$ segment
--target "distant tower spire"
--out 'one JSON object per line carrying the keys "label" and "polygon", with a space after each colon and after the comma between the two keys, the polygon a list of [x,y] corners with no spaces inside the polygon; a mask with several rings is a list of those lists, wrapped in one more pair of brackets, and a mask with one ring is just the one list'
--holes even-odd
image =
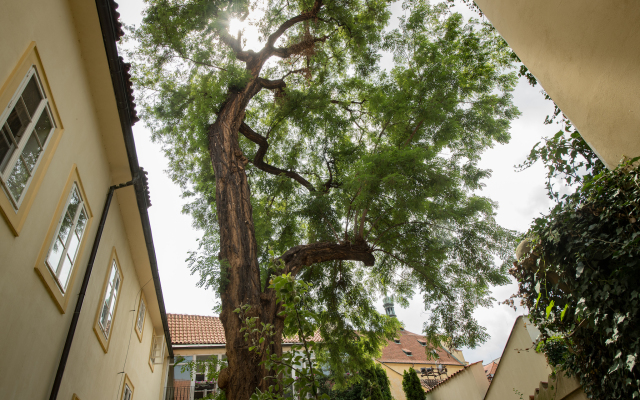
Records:
{"label": "distant tower spire", "polygon": [[394,301],[393,294],[392,296],[388,296],[384,297],[383,302],[383,306],[388,317],[397,318],[394,309]]}

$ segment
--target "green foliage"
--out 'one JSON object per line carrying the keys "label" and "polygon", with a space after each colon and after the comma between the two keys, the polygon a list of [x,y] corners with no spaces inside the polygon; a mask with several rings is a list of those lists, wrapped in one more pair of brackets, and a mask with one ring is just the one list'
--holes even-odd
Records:
{"label": "green foliage", "polygon": [[564,337],[558,336],[552,336],[538,343],[536,347],[536,352],[544,353],[550,366],[555,367],[559,365],[564,365],[569,355],[569,348]]}
{"label": "green foliage", "polygon": [[[184,357],[178,356],[174,360],[176,365],[180,364],[179,367],[183,373],[189,371],[192,376],[196,374],[204,374],[204,380],[210,383],[217,382],[220,373],[222,369],[226,368],[227,364],[227,361],[216,356],[212,356],[204,360],[201,360],[201,356],[198,356],[196,361],[184,362]],[[206,397],[202,397],[203,399],[220,400],[226,400],[225,391],[221,389],[214,392],[216,393],[209,393]]]}
{"label": "green foliage", "polygon": [[[542,162],[547,169],[547,178],[546,187],[549,198],[559,201],[561,197],[553,184],[561,180],[560,186],[564,189],[571,187],[575,188],[583,183],[585,179],[591,178],[604,170],[605,166],[577,131],[573,130],[568,120],[566,120],[564,129],[558,132],[551,138],[545,138],[534,146],[524,163],[517,167],[521,170],[528,168],[537,162]],[[566,197],[565,193],[562,198]]]}
{"label": "green foliage", "polygon": [[[243,305],[235,310],[244,324],[241,331],[249,347],[249,351],[254,353],[258,359],[264,359],[261,365],[274,372],[276,383],[270,386],[267,392],[256,391],[254,400],[263,399],[269,400],[280,399],[287,393],[294,391],[302,398],[309,396],[318,399],[328,396],[325,385],[327,381],[323,368],[332,371],[331,384],[339,387],[360,386],[354,393],[359,393],[363,399],[380,400],[391,400],[389,382],[385,372],[373,363],[373,358],[380,356],[380,349],[385,340],[385,336],[392,336],[400,326],[397,320],[383,316],[382,325],[368,330],[364,328],[359,335],[352,336],[353,330],[341,331],[333,326],[333,333],[342,335],[342,340],[324,341],[313,340],[315,334],[329,328],[327,324],[331,323],[325,312],[316,312],[308,305],[313,299],[310,294],[312,285],[286,274],[278,276],[273,275],[268,286],[276,290],[278,301],[283,306],[280,315],[284,316],[284,336],[290,338],[299,338],[300,344],[291,345],[291,350],[279,356],[271,352],[270,344],[273,344],[275,328],[273,325],[259,322],[258,317],[250,316],[250,305]],[[343,354],[342,358],[330,357],[335,352]]]}
{"label": "green foliage", "polygon": [[[519,282],[519,295],[530,312],[530,319],[546,334],[555,331],[564,339],[545,340],[544,348],[552,352],[549,361],[558,362],[561,368],[579,377],[585,391],[593,399],[620,399],[635,398],[639,396],[640,374],[635,363],[640,353],[640,273],[640,228],[638,224],[640,204],[640,169],[633,165],[638,159],[623,162],[615,171],[604,170],[593,176],[585,175],[582,183],[573,194],[567,196],[547,215],[536,219],[526,236],[533,238],[532,253],[512,270]],[[561,351],[564,344],[569,352]]]}
{"label": "green foliage", "polygon": [[332,374],[324,377],[321,386],[321,391],[329,396],[331,400],[365,400],[370,399],[393,400],[390,388],[390,382],[385,371],[378,363],[362,370],[357,375],[347,374],[353,379],[347,379],[343,385],[336,384],[334,375]]}
{"label": "green foliage", "polygon": [[[248,102],[244,122],[270,142],[265,162],[304,177],[312,190],[282,174],[276,177],[249,163],[245,169],[249,180],[259,263],[267,265],[270,247],[277,255],[296,245],[324,241],[339,243],[365,241],[376,259],[374,267],[364,267],[357,262],[337,261],[307,266],[298,277],[310,285],[307,309],[324,318],[319,330],[325,342],[336,348],[353,342],[356,330],[367,337],[363,344],[370,353],[379,342],[366,336],[388,324],[375,310],[375,302],[382,293],[394,292],[402,304],[419,292],[431,317],[424,326],[427,337],[438,346],[445,338],[453,347],[474,347],[488,338],[485,329],[474,320],[474,309],[492,304],[489,286],[504,284],[515,236],[495,223],[495,203],[478,194],[490,172],[477,167],[481,152],[497,143],[507,143],[510,121],[518,115],[511,96],[516,80],[507,44],[487,26],[448,12],[445,5],[431,6],[426,0],[404,2],[404,12],[397,29],[389,30],[390,3],[382,0],[325,1],[316,20],[291,26],[278,41],[277,46],[296,44],[306,37],[324,38],[303,54],[271,59],[259,73],[262,79],[286,79],[286,87],[273,92],[263,89]],[[169,173],[189,201],[183,210],[194,218],[194,227],[204,232],[198,248],[188,259],[193,272],[201,275],[200,284],[224,290],[224,269],[219,258],[219,228],[215,212],[215,179],[208,149],[208,130],[230,97],[255,76],[221,38],[230,18],[243,18],[260,8],[265,15],[255,22],[265,38],[287,19],[309,9],[312,3],[271,0],[265,3],[200,0],[150,0],[142,25],[130,34],[140,44],[132,55],[136,88],[142,95],[143,116],[169,160]],[[255,143],[239,135],[241,150],[252,161],[258,149]],[[392,56],[393,67],[385,70],[380,62],[382,52]],[[342,359],[345,353],[329,350],[329,358]],[[270,273],[263,269],[263,289]]]}
{"label": "green foliage", "polygon": [[416,371],[412,368],[408,370],[404,371],[402,383],[403,390],[405,394],[407,400],[424,400],[426,395],[424,390],[421,385],[420,380],[418,376]]}

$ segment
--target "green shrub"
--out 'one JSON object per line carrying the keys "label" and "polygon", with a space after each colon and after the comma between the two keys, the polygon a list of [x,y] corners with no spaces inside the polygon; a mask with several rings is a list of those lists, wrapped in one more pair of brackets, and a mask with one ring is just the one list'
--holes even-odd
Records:
{"label": "green shrub", "polygon": [[425,392],[421,385],[420,380],[416,372],[413,368],[408,369],[410,370],[404,372],[402,384],[407,400],[425,400]]}

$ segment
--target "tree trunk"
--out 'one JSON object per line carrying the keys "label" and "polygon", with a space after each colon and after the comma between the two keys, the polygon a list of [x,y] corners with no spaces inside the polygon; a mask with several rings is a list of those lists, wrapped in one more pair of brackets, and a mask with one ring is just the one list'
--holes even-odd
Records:
{"label": "tree trunk", "polygon": [[[208,132],[209,148],[216,179],[216,208],[220,231],[220,257],[222,268],[222,311],[220,317],[225,331],[228,366],[219,376],[219,386],[225,390],[227,400],[248,400],[258,386],[263,389],[269,386],[270,380],[263,379],[271,373],[259,366],[262,357],[248,351],[249,346],[244,337],[244,332],[240,332],[242,322],[233,310],[245,304],[251,305],[248,316],[260,316],[260,322],[275,324],[276,330],[271,352],[278,355],[282,354],[282,339],[283,321],[277,317],[278,307],[275,301],[275,293],[271,290],[261,294],[260,271],[257,256],[257,247],[253,222],[250,191],[245,170],[246,160],[241,151],[238,140],[238,131],[244,117],[245,97],[241,94],[230,94],[229,99]],[[248,85],[244,92],[251,90]]]}

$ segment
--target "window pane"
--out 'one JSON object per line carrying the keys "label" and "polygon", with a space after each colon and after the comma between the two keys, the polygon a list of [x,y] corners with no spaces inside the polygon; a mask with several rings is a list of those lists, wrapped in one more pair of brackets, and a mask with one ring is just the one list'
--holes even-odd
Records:
{"label": "window pane", "polygon": [[68,207],[65,213],[58,235],[62,243],[66,244],[67,240],[68,237],[72,227],[73,221],[73,217],[69,214],[68,209]]}
{"label": "window pane", "polygon": [[10,129],[10,131],[13,135],[16,143],[20,143],[20,139],[21,139],[30,121],[30,119],[25,107],[22,101],[18,99],[18,101],[14,108],[7,119],[7,123]]}
{"label": "window pane", "polygon": [[120,278],[115,260],[114,259],[112,266],[111,272],[109,276],[109,281],[104,300],[100,319],[100,323],[106,336],[108,337],[110,333],[110,328],[112,324],[113,314],[115,309],[118,291],[120,282]]}
{"label": "window pane", "polygon": [[54,243],[47,259],[47,263],[54,273],[54,275],[59,263],[64,250],[64,247],[62,243],[59,238],[54,239]]}
{"label": "window pane", "polygon": [[34,74],[25,88],[22,97],[26,105],[30,115],[33,116],[42,98],[41,94],[38,87],[35,74]]}
{"label": "window pane", "polygon": [[81,238],[82,238],[86,224],[88,218],[86,212],[83,206],[83,208],[79,217],[76,226],[76,234]]}
{"label": "window pane", "polygon": [[33,172],[34,167],[38,159],[40,154],[42,153],[42,149],[38,143],[35,130],[31,135],[23,150],[22,155],[26,163],[29,172]]}
{"label": "window pane", "polygon": [[138,331],[142,332],[144,322],[144,318],[146,309],[144,302],[141,299],[139,311],[138,313],[137,326]]}
{"label": "window pane", "polygon": [[7,182],[7,185],[14,199],[17,201],[19,200],[23,192],[30,177],[29,173],[26,167],[22,161],[18,160],[13,169],[11,173]]}
{"label": "window pane", "polygon": [[0,129],[0,172],[4,170],[13,152],[15,146],[13,144],[10,138],[11,138],[10,134],[6,128],[4,123]]}
{"label": "window pane", "polygon": [[68,283],[68,279],[71,271],[72,265],[68,255],[66,255],[64,260],[59,273],[58,276],[58,280],[61,286],[63,293],[66,289]]}
{"label": "window pane", "polygon": [[132,393],[128,385],[126,383],[125,386],[123,396],[123,400],[131,400],[131,397]]}
{"label": "window pane", "polygon": [[78,247],[79,247],[80,239],[75,232],[71,235],[71,240],[70,240],[68,249],[67,254],[67,255],[73,264],[74,263]]}
{"label": "window pane", "polygon": [[191,376],[190,370],[188,366],[183,364],[179,364],[174,367],[174,386],[183,386],[185,382],[189,382],[190,386]]}
{"label": "window pane", "polygon": [[109,308],[108,303],[108,299],[104,299],[106,300],[104,301],[100,318],[100,323],[106,335],[108,336],[108,312]]}
{"label": "window pane", "polygon": [[74,187],[68,208],[68,213],[73,217],[75,217],[79,205],[81,201],[77,188],[74,185]]}
{"label": "window pane", "polygon": [[44,146],[53,126],[53,125],[50,119],[49,114],[46,108],[42,113],[36,125],[35,130],[36,131],[41,144]]}

